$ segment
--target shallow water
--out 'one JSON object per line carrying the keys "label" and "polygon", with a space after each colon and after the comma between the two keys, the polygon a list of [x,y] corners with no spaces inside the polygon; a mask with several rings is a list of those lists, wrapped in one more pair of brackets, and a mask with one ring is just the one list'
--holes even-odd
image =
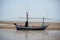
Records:
{"label": "shallow water", "polygon": [[23,30],[18,31],[15,29],[1,29],[0,27],[0,40],[60,40],[60,30],[50,30],[38,31],[31,31],[33,30],[29,31],[31,30],[27,31],[21,31]]}

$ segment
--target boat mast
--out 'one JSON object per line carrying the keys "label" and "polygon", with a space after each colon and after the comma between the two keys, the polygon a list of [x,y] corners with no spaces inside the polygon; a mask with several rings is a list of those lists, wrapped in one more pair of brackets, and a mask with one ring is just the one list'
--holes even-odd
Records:
{"label": "boat mast", "polygon": [[44,16],[43,19],[42,25],[44,28],[44,18],[45,20]]}
{"label": "boat mast", "polygon": [[28,12],[26,12],[27,21],[26,19],[27,22],[28,20]]}
{"label": "boat mast", "polygon": [[26,18],[25,27],[28,27],[28,19],[30,18],[28,18],[29,6],[29,0],[27,0],[27,2],[26,6],[27,4],[26,8],[27,6],[26,11],[27,9],[26,14]]}
{"label": "boat mast", "polygon": [[28,27],[28,12],[26,12],[26,18],[27,18],[25,23],[25,27]]}

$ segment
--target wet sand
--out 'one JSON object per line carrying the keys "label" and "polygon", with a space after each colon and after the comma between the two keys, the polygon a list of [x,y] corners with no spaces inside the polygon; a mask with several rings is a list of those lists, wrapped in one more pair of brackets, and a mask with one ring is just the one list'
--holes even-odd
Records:
{"label": "wet sand", "polygon": [[[48,30],[60,30],[60,22],[47,22],[44,24],[49,24],[49,26],[45,29]],[[15,29],[15,26],[12,24],[15,22],[0,22],[0,28],[10,28]],[[42,25],[42,23],[38,22],[31,22],[30,21],[29,26],[38,26],[38,27]],[[25,26],[23,25],[26,23],[22,22],[17,22],[17,24]]]}
{"label": "wet sand", "polygon": [[15,29],[10,29],[0,28],[0,40],[60,40],[60,30],[50,30],[38,31],[31,31],[33,30],[29,31],[31,30],[27,31],[22,31],[24,30],[20,31],[22,30],[18,31]]}

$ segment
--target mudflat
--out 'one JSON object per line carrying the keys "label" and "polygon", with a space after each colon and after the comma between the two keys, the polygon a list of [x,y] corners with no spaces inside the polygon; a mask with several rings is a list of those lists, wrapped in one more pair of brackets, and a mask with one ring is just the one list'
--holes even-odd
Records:
{"label": "mudflat", "polygon": [[[50,25],[45,29],[48,30],[60,30],[60,22],[45,22],[46,26],[48,24]],[[14,28],[15,30],[15,25],[12,24],[15,22],[11,22],[7,21],[9,22],[3,21],[5,22],[0,22],[0,28]],[[35,27],[40,26],[43,24],[40,22],[29,22],[29,26],[37,26]],[[24,27],[25,23],[23,22],[17,22],[18,25],[23,25]]]}
{"label": "mudflat", "polygon": [[36,31],[35,29],[35,31],[31,30],[26,31],[28,30],[21,30],[17,31],[16,29],[10,29],[0,28],[0,40],[60,40],[60,30],[46,30],[42,31],[40,30]]}

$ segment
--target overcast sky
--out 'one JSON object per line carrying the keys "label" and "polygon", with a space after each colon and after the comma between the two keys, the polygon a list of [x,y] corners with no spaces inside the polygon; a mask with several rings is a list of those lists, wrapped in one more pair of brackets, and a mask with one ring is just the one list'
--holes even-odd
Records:
{"label": "overcast sky", "polygon": [[[18,20],[23,21],[25,21],[25,19],[20,19],[17,17],[25,17],[26,13],[27,10],[29,13],[29,17],[37,17],[42,18],[43,17],[52,18],[54,20],[49,20],[50,21],[57,21],[55,22],[60,21],[60,0],[0,0],[0,10],[1,8],[0,13],[0,20],[4,20],[8,21],[6,20],[11,21],[20,21]],[[40,21],[41,20],[35,19],[35,21]],[[34,21],[33,19],[29,21]],[[48,20],[47,20],[47,21],[48,21]]]}

